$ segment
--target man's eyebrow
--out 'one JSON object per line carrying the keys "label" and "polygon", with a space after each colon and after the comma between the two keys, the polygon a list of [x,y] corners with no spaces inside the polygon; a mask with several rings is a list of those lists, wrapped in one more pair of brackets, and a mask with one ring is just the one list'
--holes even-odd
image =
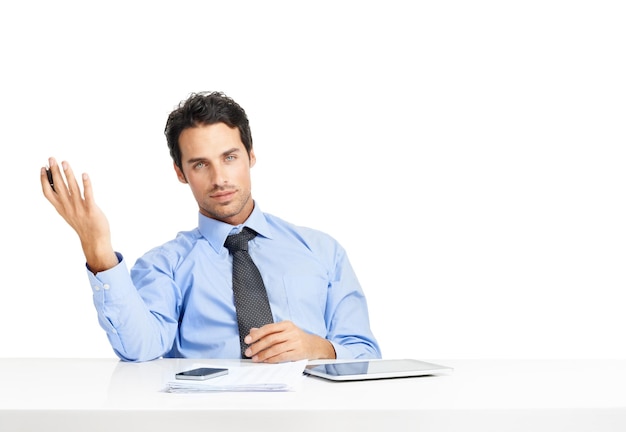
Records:
{"label": "man's eyebrow", "polygon": [[222,156],[225,156],[234,153],[239,152],[241,149],[237,147],[234,147],[222,153]]}

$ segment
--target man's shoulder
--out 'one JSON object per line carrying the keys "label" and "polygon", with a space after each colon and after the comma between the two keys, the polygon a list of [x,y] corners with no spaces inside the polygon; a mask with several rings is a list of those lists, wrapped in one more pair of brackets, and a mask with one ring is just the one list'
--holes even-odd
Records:
{"label": "man's shoulder", "polygon": [[333,236],[326,232],[319,229],[304,225],[300,225],[286,220],[272,214],[264,213],[266,219],[275,234],[282,236],[291,236],[296,237],[307,243],[339,244]]}
{"label": "man's shoulder", "polygon": [[179,256],[186,256],[193,250],[202,236],[198,229],[196,228],[186,231],[179,231],[175,237],[159,245],[154,247],[147,252],[146,255],[165,255],[170,257]]}

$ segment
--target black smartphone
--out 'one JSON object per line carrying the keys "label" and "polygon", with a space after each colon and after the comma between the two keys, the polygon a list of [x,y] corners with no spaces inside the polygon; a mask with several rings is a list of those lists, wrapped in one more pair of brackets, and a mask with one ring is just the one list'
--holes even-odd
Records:
{"label": "black smartphone", "polygon": [[215,368],[201,367],[203,368],[198,368],[181,372],[180,372],[175,375],[176,379],[197,380],[204,380],[228,374],[228,369],[224,368]]}
{"label": "black smartphone", "polygon": [[47,167],[46,170],[47,176],[50,186],[52,187],[53,191],[55,191],[54,184],[51,172]]}

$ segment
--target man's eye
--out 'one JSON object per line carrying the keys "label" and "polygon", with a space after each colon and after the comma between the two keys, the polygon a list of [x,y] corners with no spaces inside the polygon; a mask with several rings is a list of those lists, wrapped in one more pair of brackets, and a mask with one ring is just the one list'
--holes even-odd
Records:
{"label": "man's eye", "polygon": [[205,163],[203,162],[198,162],[194,165],[194,169],[200,169],[204,167],[205,165]]}
{"label": "man's eye", "polygon": [[229,155],[225,157],[226,161],[231,161],[235,160],[235,156],[233,155]]}

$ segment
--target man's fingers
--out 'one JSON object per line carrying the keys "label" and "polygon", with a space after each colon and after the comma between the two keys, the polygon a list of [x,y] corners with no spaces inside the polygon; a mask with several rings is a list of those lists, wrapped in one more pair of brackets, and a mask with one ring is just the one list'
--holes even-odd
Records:
{"label": "man's fingers", "polygon": [[54,192],[48,180],[48,170],[45,166],[41,168],[40,177],[43,192],[45,197],[49,200],[51,200]]}
{"label": "man's fingers", "polygon": [[249,334],[245,337],[244,342],[249,345],[254,343],[272,333],[276,332],[281,330],[277,326],[278,323],[274,323],[270,324],[266,324],[260,328],[251,328]]}
{"label": "man's fingers", "polygon": [[83,190],[85,201],[88,207],[91,207],[95,205],[92,186],[89,176],[85,173],[83,173],[82,176]]}
{"label": "man's fingers", "polygon": [[77,198],[81,198],[80,192],[80,188],[70,165],[67,161],[63,161],[61,165],[63,169],[64,174],[67,181],[67,185],[70,195]]}

